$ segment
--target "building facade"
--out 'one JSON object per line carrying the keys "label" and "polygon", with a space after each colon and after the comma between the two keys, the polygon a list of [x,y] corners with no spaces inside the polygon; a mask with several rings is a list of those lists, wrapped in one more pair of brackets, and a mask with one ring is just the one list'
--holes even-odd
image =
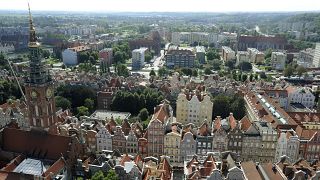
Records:
{"label": "building facade", "polygon": [[164,154],[169,157],[170,162],[173,163],[180,163],[181,161],[181,157],[180,152],[181,148],[180,145],[181,137],[180,133],[176,132],[177,131],[173,131],[169,133],[167,133],[164,137]]}
{"label": "building facade", "polygon": [[107,150],[111,151],[113,150],[112,143],[113,145],[112,140],[112,136],[107,129],[103,126],[97,129],[99,130],[96,135],[97,149],[98,152],[102,152],[102,150]]}
{"label": "building facade", "polygon": [[139,48],[141,49],[136,49],[132,51],[132,70],[141,70],[139,69],[143,68],[145,59],[145,53],[147,49],[148,48]]}
{"label": "building facade", "polygon": [[317,68],[320,67],[320,43],[316,43],[316,49],[315,47],[313,62],[313,66]]}
{"label": "building facade", "polygon": [[165,56],[166,64],[167,67],[172,68],[184,68],[182,67],[192,68],[194,67],[195,55],[192,51],[188,50],[169,50]]}
{"label": "building facade", "polygon": [[271,59],[271,65],[274,69],[279,70],[284,70],[286,61],[287,58],[285,53],[279,52],[272,52]]}
{"label": "building facade", "polygon": [[210,122],[212,119],[212,112],[213,104],[210,99],[209,95],[205,94],[200,94],[198,95],[190,93],[181,93],[178,95],[177,104],[176,117],[178,122],[180,122],[183,124],[193,123],[194,125],[199,126],[202,124],[205,119],[209,120]]}
{"label": "building facade", "polygon": [[233,51],[230,47],[224,46],[222,46],[222,57],[223,61],[227,61],[236,59],[235,55],[235,51]]}

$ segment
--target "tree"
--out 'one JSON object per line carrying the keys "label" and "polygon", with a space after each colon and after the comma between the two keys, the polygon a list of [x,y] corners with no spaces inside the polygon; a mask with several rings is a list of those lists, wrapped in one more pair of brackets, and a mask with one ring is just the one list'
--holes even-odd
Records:
{"label": "tree", "polygon": [[212,61],[212,66],[214,70],[220,70],[221,68],[220,69],[221,63],[221,61],[217,59],[216,59]]}
{"label": "tree", "polygon": [[241,78],[242,82],[246,81],[247,79],[247,75],[245,74],[243,74]]}
{"label": "tree", "polygon": [[220,116],[223,118],[227,117],[228,116],[230,112],[230,108],[229,99],[227,96],[221,95],[219,95],[215,97],[213,101],[213,117]]}
{"label": "tree", "polygon": [[86,100],[85,98],[84,105],[84,106],[88,108],[89,112],[91,112],[92,113],[95,107],[94,102],[95,101],[89,98],[87,98]]}
{"label": "tree", "polygon": [[148,64],[150,62],[153,57],[152,53],[150,51],[146,51],[145,56],[145,60]]}
{"label": "tree", "polygon": [[212,60],[216,59],[220,60],[220,56],[218,52],[216,50],[212,49],[210,49],[206,54],[208,60]]}
{"label": "tree", "polygon": [[96,65],[96,58],[95,60],[94,56],[89,56],[89,59],[90,63],[94,65],[95,63]]}
{"label": "tree", "polygon": [[86,52],[80,52],[79,55],[79,63],[84,63],[88,61],[89,59],[89,54]]}
{"label": "tree", "polygon": [[164,67],[160,67],[162,68],[159,68],[158,72],[158,76],[162,77],[166,75],[167,73],[168,75],[168,72],[166,68]]}
{"label": "tree", "polygon": [[113,59],[115,64],[125,63],[125,56],[123,52],[119,51],[115,52]]}
{"label": "tree", "polygon": [[305,68],[302,66],[298,66],[296,69],[297,72],[299,76],[301,76],[305,73],[307,72],[306,68]]}
{"label": "tree", "polygon": [[154,70],[152,69],[149,74],[149,76],[156,76],[156,74]]}
{"label": "tree", "polygon": [[197,77],[198,76],[198,72],[197,69],[193,69],[192,72],[192,76]]}
{"label": "tree", "polygon": [[244,62],[246,61],[239,63],[239,64],[238,68],[242,70],[243,71],[251,71],[252,69],[252,64],[249,62]]}
{"label": "tree", "polygon": [[79,106],[81,107],[77,107],[77,117],[84,116],[88,116],[89,114],[89,109],[88,108],[84,106]]}
{"label": "tree", "polygon": [[263,79],[267,79],[267,74],[266,76],[265,72],[261,72],[260,74],[260,78]]}
{"label": "tree", "polygon": [[126,65],[124,64],[120,64],[116,66],[117,72],[118,75],[121,76],[128,77],[130,74],[129,70],[128,70]]}
{"label": "tree", "polygon": [[272,53],[272,49],[270,47],[268,50],[267,48],[265,55],[265,59],[270,58],[271,58]]}
{"label": "tree", "polygon": [[46,49],[43,49],[42,52],[42,56],[47,59],[48,58],[50,57],[50,51]]}
{"label": "tree", "polygon": [[59,107],[63,109],[63,110],[70,109],[71,107],[71,101],[70,101],[66,98],[59,96],[57,96],[55,97],[56,107]]}
{"label": "tree", "polygon": [[104,180],[119,180],[119,178],[115,171],[116,170],[111,169],[111,171],[110,169],[107,175]]}
{"label": "tree", "polygon": [[234,69],[235,65],[235,61],[233,60],[229,60],[225,62],[225,66],[227,66],[230,70]]}
{"label": "tree", "polygon": [[101,170],[97,172],[91,177],[91,180],[104,180],[104,178],[105,178],[103,173]]}
{"label": "tree", "polygon": [[141,109],[138,115],[138,117],[139,117],[141,121],[146,121],[148,119],[149,115],[148,110],[146,108],[142,108],[144,109]]}
{"label": "tree", "polygon": [[245,103],[244,99],[242,97],[238,96],[235,95],[233,101],[231,105],[231,111],[232,111],[235,118],[238,119],[242,119],[245,115],[246,114]]}
{"label": "tree", "polygon": [[293,75],[294,74],[294,70],[295,70],[293,66],[290,64],[284,69],[284,75],[285,77],[289,77]]}
{"label": "tree", "polygon": [[192,69],[188,68],[182,68],[181,71],[183,74],[188,76],[192,76]]}
{"label": "tree", "polygon": [[205,68],[204,73],[207,75],[211,74],[212,72],[210,68]]}
{"label": "tree", "polygon": [[253,74],[250,74],[249,78],[250,82],[252,82],[254,78]]}
{"label": "tree", "polygon": [[6,103],[7,99],[12,98],[14,99],[19,98],[17,99],[21,98],[21,92],[16,82],[14,81],[2,80],[0,78],[0,104]]}

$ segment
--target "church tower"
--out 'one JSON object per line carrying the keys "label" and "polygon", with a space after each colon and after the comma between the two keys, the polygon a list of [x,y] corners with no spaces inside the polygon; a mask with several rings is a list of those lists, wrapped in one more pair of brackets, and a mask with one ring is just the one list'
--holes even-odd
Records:
{"label": "church tower", "polygon": [[28,45],[29,49],[30,67],[29,74],[26,78],[25,83],[25,93],[27,101],[29,122],[30,126],[34,128],[38,128],[48,130],[49,127],[55,124],[57,120],[56,115],[55,103],[54,96],[54,85],[48,70],[45,67],[42,61],[42,57],[40,49],[40,44],[38,43],[32,18],[29,5],[29,16],[30,32],[29,43]]}

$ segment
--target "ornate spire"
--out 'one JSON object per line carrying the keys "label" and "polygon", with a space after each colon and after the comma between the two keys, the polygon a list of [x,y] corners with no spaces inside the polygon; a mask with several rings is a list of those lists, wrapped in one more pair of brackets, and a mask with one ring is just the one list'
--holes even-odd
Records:
{"label": "ornate spire", "polygon": [[35,30],[33,23],[31,12],[29,3],[28,2],[29,18],[29,24],[30,28],[29,32],[30,30],[29,34],[30,32],[29,37],[30,35],[29,40],[29,47],[38,47],[39,45],[39,43],[37,41]]}

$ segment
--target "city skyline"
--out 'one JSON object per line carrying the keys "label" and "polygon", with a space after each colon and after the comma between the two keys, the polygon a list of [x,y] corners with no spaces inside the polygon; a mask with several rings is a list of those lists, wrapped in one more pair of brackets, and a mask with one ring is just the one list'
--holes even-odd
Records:
{"label": "city skyline", "polygon": [[6,0],[0,2],[0,10],[27,10],[27,3],[29,2],[32,10],[53,11],[86,11],[90,12],[94,11],[101,12],[277,12],[300,11],[320,11],[320,1],[306,0],[301,3],[301,1],[292,1],[288,0],[278,1],[274,0],[264,1],[245,0],[241,1],[231,0],[227,3],[223,1],[201,0],[186,0],[182,2],[177,0],[174,1],[170,0],[152,0],[154,1],[146,0],[119,0],[115,1],[105,0],[92,0],[89,2],[82,0],[71,0],[67,1],[59,0],[52,1],[46,0],[31,0],[27,1],[15,0]]}

